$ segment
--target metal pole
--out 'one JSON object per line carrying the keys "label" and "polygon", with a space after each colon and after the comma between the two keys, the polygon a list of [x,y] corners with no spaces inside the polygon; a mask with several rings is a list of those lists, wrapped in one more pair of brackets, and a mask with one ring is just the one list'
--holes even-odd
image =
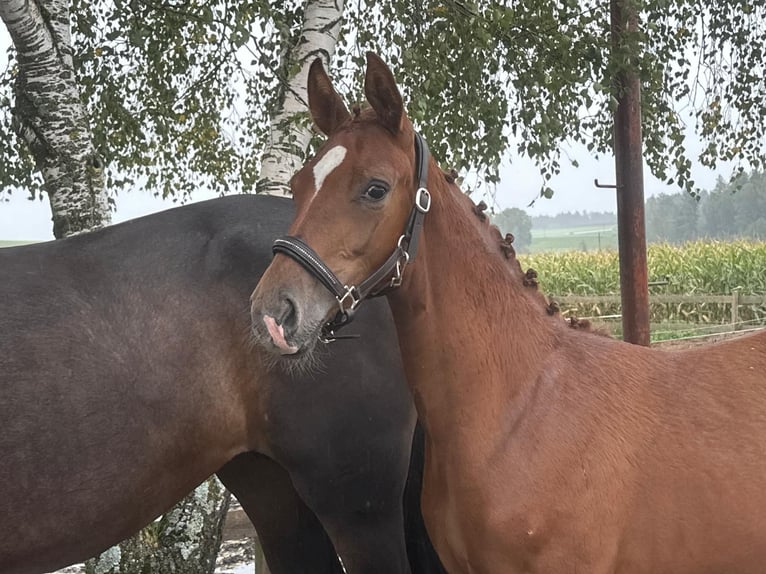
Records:
{"label": "metal pole", "polygon": [[610,0],[612,53],[613,61],[630,64],[621,66],[614,80],[618,103],[615,114],[614,141],[617,199],[618,237],[621,289],[623,339],[634,344],[649,345],[649,310],[644,208],[640,92],[639,72],[635,69],[626,38],[629,34],[637,31],[638,21],[634,0]]}

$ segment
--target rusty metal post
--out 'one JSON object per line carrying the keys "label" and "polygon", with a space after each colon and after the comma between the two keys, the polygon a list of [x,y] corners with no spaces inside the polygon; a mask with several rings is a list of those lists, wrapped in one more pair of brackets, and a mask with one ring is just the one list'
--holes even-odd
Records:
{"label": "rusty metal post", "polygon": [[638,71],[632,64],[622,65],[631,61],[628,34],[637,31],[638,21],[634,0],[610,0],[612,55],[613,61],[620,62],[619,70],[614,79],[618,103],[614,118],[614,144],[617,196],[618,237],[622,310],[623,339],[634,344],[649,345],[649,318],[648,285],[644,208],[640,89]]}

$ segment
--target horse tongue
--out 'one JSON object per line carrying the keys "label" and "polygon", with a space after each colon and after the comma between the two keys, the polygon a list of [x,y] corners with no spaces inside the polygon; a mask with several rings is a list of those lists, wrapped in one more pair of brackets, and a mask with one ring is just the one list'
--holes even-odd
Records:
{"label": "horse tongue", "polygon": [[275,319],[267,315],[263,315],[263,320],[274,343],[279,349],[281,354],[294,354],[298,352],[298,347],[290,345],[286,342],[283,327],[277,323]]}

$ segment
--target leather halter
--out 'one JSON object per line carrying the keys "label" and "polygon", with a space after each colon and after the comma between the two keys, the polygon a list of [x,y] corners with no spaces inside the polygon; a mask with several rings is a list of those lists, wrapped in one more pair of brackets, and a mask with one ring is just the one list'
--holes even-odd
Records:
{"label": "leather halter", "polygon": [[361,301],[369,297],[380,296],[401,285],[403,272],[407,264],[415,257],[425,214],[430,210],[431,197],[426,187],[428,174],[428,148],[422,136],[415,132],[416,174],[418,185],[413,206],[403,233],[400,237],[392,254],[378,269],[357,285],[345,285],[310,246],[298,237],[286,235],[278,238],[273,243],[272,250],[274,254],[281,253],[294,259],[336,297],[339,309],[334,318],[322,327],[321,341],[328,343],[340,338],[335,335],[335,331],[351,322]]}

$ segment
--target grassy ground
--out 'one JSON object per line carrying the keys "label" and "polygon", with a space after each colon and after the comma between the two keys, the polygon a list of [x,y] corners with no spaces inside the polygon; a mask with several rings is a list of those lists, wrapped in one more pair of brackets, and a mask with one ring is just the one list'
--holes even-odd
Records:
{"label": "grassy ground", "polygon": [[11,247],[15,246],[28,244],[35,243],[34,241],[12,240],[0,240],[0,248],[7,247]]}
{"label": "grassy ground", "polygon": [[617,230],[615,225],[602,225],[600,226],[586,226],[552,229],[532,229],[532,241],[530,250],[534,252],[547,251],[563,251],[567,250],[590,251],[601,249],[617,249]]}
{"label": "grassy ground", "polygon": [[[681,339],[695,339],[704,340],[717,335],[726,336],[734,332],[730,325],[701,325],[697,323],[674,321],[650,323],[650,337],[651,343],[656,343]],[[618,339],[622,339],[622,324],[619,318],[604,320],[594,319],[593,324],[605,327],[610,335]],[[748,325],[748,327],[758,325]]]}

